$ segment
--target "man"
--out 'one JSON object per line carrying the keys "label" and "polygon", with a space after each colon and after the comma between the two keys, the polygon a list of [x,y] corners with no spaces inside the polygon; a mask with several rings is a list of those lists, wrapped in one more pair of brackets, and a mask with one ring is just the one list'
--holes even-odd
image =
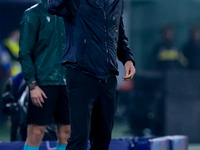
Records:
{"label": "man", "polygon": [[51,0],[46,6],[49,12],[64,17],[66,29],[67,45],[62,60],[63,65],[67,67],[67,87],[70,109],[70,115],[71,133],[66,150],[86,150],[89,137],[91,146],[89,150],[108,150],[111,138],[111,134],[113,127],[114,117],[114,113],[116,105],[116,75],[118,74],[116,58],[118,56],[119,60],[125,65],[125,70],[126,74],[123,78],[126,80],[131,79],[135,73],[134,62],[131,51],[127,44],[127,39],[124,32],[122,17],[122,0]]}
{"label": "man", "polygon": [[58,139],[57,150],[61,150],[65,149],[70,134],[69,117],[68,102],[66,92],[66,82],[65,75],[66,69],[61,66],[60,62],[62,51],[65,45],[64,42],[64,26],[63,19],[59,17],[50,15],[44,7],[46,0],[42,0],[42,1],[35,5],[25,11],[21,22],[20,35],[20,45],[19,60],[21,64],[24,78],[29,86],[30,91],[31,101],[29,104],[27,119],[28,127],[27,137],[25,145],[23,150],[38,150],[43,137],[46,125],[52,122],[53,116],[55,122],[57,126],[57,135]]}
{"label": "man", "polygon": [[149,58],[152,58],[152,60],[148,62],[154,62],[154,64],[149,63],[152,65],[150,67],[154,66],[153,70],[154,69],[155,69],[163,71],[170,70],[174,70],[183,68],[183,66],[187,66],[187,61],[183,55],[178,49],[175,43],[175,38],[174,40],[175,34],[174,28],[170,25],[165,25],[167,26],[164,26],[161,32],[161,41],[157,44],[155,45],[153,54],[154,56]]}
{"label": "man", "polygon": [[190,70],[200,70],[200,58],[199,60],[200,56],[200,27],[196,26],[195,26],[191,28],[189,40],[184,45],[183,49],[183,53],[188,60],[188,64],[187,68]]}

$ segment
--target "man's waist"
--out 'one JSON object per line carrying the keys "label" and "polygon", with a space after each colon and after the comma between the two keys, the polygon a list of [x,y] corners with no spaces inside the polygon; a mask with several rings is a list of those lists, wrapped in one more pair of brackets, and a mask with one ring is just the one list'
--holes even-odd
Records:
{"label": "man's waist", "polygon": [[66,64],[65,67],[67,68],[71,68],[81,72],[90,76],[99,80],[101,80],[101,82],[106,82],[106,80],[113,76],[117,75],[119,74],[117,70],[113,71],[113,72],[111,71],[107,72],[109,71],[102,72],[101,70],[101,73],[97,71],[93,71],[88,69],[87,67],[81,66],[82,67],[78,66],[75,66],[70,64]]}

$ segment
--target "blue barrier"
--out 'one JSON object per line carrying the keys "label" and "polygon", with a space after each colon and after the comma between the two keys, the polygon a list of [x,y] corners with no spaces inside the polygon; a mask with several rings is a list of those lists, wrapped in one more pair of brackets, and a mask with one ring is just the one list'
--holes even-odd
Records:
{"label": "blue barrier", "polygon": [[178,135],[174,136],[166,136],[167,139],[169,139],[170,144],[169,142],[170,150],[188,150],[188,142],[189,140],[187,136],[183,136]]}
{"label": "blue barrier", "polygon": [[131,149],[132,144],[131,146],[131,140],[129,139],[117,139],[119,140],[115,139],[117,140],[112,140],[109,147],[109,150],[131,150],[132,148]]}
{"label": "blue barrier", "polygon": [[[153,138],[143,138],[137,137],[129,139],[113,139],[110,144],[109,150],[187,150],[188,148],[188,137],[186,136],[163,136],[165,137],[160,137],[156,138],[152,137]],[[24,142],[4,142],[0,143],[0,150],[22,150],[24,145]],[[41,143],[40,150],[56,150],[56,141],[44,141]],[[87,150],[89,150],[89,147],[90,143],[88,143],[88,147]]]}
{"label": "blue barrier", "polygon": [[[2,142],[4,143],[0,143],[0,150],[23,150],[24,144],[26,142]],[[56,143],[58,142],[54,141],[44,141],[41,143],[40,150],[56,150]]]}
{"label": "blue barrier", "polygon": [[169,139],[168,139],[165,137],[162,137],[158,138],[151,139],[148,141],[152,144],[150,144],[151,146],[151,150],[170,150],[170,143]]}
{"label": "blue barrier", "polygon": [[136,137],[131,140],[133,144],[134,150],[151,150],[151,145],[149,140],[152,138],[142,138]]}
{"label": "blue barrier", "polygon": [[[113,139],[113,141],[112,139],[109,147],[109,150],[132,150],[131,145],[132,147],[131,143],[131,139]],[[89,150],[90,146],[90,142],[88,142],[88,146],[87,150]]]}

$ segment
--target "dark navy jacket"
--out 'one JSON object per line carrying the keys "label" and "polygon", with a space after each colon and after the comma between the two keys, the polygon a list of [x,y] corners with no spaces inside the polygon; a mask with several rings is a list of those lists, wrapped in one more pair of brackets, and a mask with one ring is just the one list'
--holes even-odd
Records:
{"label": "dark navy jacket", "polygon": [[66,32],[67,40],[66,49],[63,55],[62,64],[68,67],[73,67],[98,78],[104,79],[114,74],[118,76],[118,67],[116,59],[118,58],[124,65],[126,61],[130,60],[134,62],[131,51],[127,44],[128,40],[125,34],[122,18],[122,14],[123,0],[50,0],[46,6],[49,12],[49,13],[61,16],[63,16],[65,21]]}

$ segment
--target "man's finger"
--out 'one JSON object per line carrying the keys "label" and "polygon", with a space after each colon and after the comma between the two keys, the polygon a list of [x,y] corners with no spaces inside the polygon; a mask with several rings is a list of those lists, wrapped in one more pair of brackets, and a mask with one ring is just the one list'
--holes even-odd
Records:
{"label": "man's finger", "polygon": [[42,96],[40,98],[39,96],[39,101],[42,103],[44,103],[44,100]]}
{"label": "man's finger", "polygon": [[130,71],[130,74],[133,79],[133,77],[136,71],[133,67]]}
{"label": "man's finger", "polygon": [[39,107],[38,100],[39,99],[35,98],[35,104],[38,108]]}
{"label": "man's finger", "polygon": [[42,96],[47,99],[47,98],[46,94],[42,91]]}
{"label": "man's finger", "polygon": [[135,73],[135,69],[134,68],[130,68],[129,71],[128,75],[124,76],[123,78],[124,80],[131,79],[132,79]]}
{"label": "man's finger", "polygon": [[36,99],[33,97],[31,97],[32,103],[37,106]]}
{"label": "man's finger", "polygon": [[126,67],[125,68],[125,76],[126,78],[129,74],[130,68]]}
{"label": "man's finger", "polygon": [[42,106],[40,105],[41,103],[39,99],[39,98],[34,97],[33,99],[32,97],[32,102],[35,106],[40,107]]}
{"label": "man's finger", "polygon": [[39,107],[43,107],[42,104],[43,99],[42,98],[38,98],[37,101],[38,108]]}
{"label": "man's finger", "polygon": [[125,80],[132,79],[133,75],[129,75],[122,78]]}
{"label": "man's finger", "polygon": [[132,75],[130,74],[128,75],[123,77],[123,79],[131,79]]}

